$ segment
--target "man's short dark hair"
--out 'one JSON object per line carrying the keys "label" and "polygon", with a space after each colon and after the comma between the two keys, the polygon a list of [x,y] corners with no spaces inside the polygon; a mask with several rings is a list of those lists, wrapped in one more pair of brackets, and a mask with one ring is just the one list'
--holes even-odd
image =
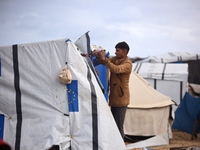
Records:
{"label": "man's short dark hair", "polygon": [[125,50],[127,50],[127,55],[129,51],[129,46],[126,42],[122,41],[124,42],[119,42],[115,47],[115,48],[119,48]]}

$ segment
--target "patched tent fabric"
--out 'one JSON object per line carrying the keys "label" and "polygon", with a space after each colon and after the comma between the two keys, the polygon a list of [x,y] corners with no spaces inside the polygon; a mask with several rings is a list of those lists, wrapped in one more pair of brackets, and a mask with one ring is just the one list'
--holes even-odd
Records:
{"label": "patched tent fabric", "polygon": [[171,118],[173,115],[173,113],[170,108],[170,107],[175,103],[171,101],[171,98],[160,93],[151,87],[146,80],[143,79],[143,78],[133,71],[132,72],[130,78],[129,86],[130,88],[130,103],[128,106],[125,119],[124,127],[124,131],[126,135],[137,136],[154,136],[152,140],[152,138],[145,141],[132,144],[128,145],[127,148],[138,148],[148,146],[164,145],[169,144],[169,140],[171,137],[171,125],[172,121]]}
{"label": "patched tent fabric", "polygon": [[[45,150],[49,148],[53,145],[59,145],[60,150],[73,149],[79,150],[86,149],[126,149],[125,145],[116,125],[101,88],[98,83],[96,78],[88,63],[87,58],[81,56],[80,52],[74,44],[67,39],[56,40],[41,42],[15,45],[0,47],[1,68],[0,85],[0,125],[1,127],[0,134],[4,141],[8,143],[14,149],[18,149],[25,150],[29,149],[36,150],[40,149]],[[67,85],[60,83],[56,78],[60,69],[67,62],[72,75],[72,83]]]}

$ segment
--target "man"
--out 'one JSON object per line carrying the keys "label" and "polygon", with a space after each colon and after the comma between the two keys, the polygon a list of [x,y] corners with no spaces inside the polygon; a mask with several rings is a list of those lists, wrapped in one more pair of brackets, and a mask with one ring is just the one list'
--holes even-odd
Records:
{"label": "man", "polygon": [[115,51],[116,56],[109,59],[110,58],[105,58],[105,51],[97,51],[93,52],[93,55],[97,57],[97,59],[101,64],[106,65],[108,69],[109,68],[111,73],[110,76],[110,89],[109,102],[109,106],[111,106],[111,111],[115,120],[122,137],[124,140],[124,132],[123,127],[127,106],[130,102],[129,83],[129,79],[132,69],[132,64],[131,60],[127,57],[127,55],[129,51],[129,47],[127,43],[125,42],[120,42],[115,46],[116,52]]}

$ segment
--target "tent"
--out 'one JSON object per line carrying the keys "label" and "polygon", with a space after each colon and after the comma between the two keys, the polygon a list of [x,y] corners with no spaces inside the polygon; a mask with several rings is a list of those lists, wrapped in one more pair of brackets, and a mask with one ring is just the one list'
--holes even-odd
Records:
{"label": "tent", "polygon": [[90,32],[87,32],[87,33],[81,36],[75,43],[75,44],[81,51],[83,56],[90,56],[88,57],[87,58],[88,63],[89,61],[90,66],[93,70],[93,74],[94,73],[99,84],[102,90],[107,101],[108,101],[108,95],[107,78],[107,70],[106,66],[105,66],[101,64],[97,61],[95,56],[91,55],[92,51],[98,50],[96,51],[105,50],[106,54],[105,57],[109,58],[109,52],[107,52],[104,48],[100,47],[102,46],[90,45],[90,42],[88,42],[89,37],[88,33]]}
{"label": "tent", "polygon": [[[54,145],[58,145],[60,150],[73,149],[79,150],[88,149],[121,149],[127,149],[121,137],[112,115],[106,101],[102,88],[98,82],[96,77],[91,67],[91,63],[88,61],[88,57],[84,57],[80,54],[82,53],[72,41],[68,39],[61,39],[59,40],[54,40],[41,42],[13,45],[0,47],[0,114],[0,137],[12,147],[12,149],[30,150],[44,150],[48,149]],[[59,82],[56,78],[60,69],[67,63],[72,75],[72,83],[65,85]]]}
{"label": "tent", "polygon": [[[142,60],[139,61],[142,62],[157,63],[163,63],[178,62],[185,62],[191,60],[199,60],[200,58],[200,54],[196,54],[187,52],[170,52],[163,54],[154,56],[150,56]],[[138,60],[137,62],[139,62]]]}
{"label": "tent", "polygon": [[[133,70],[146,80],[151,86],[152,87],[161,93],[168,96],[178,105],[180,104],[187,90],[188,70],[188,64],[184,63],[181,64],[177,63],[176,64],[170,63],[133,63]],[[173,105],[173,109],[174,111],[178,108],[177,107],[176,105]]]}
{"label": "tent", "polygon": [[144,59],[137,61],[134,62],[137,63],[145,63],[143,62],[150,63],[187,63],[188,65],[188,73],[189,71],[188,81],[189,83],[200,84],[200,68],[199,70],[200,62],[200,53],[194,54],[195,53],[185,52],[169,52],[167,53],[155,56],[150,56]]}
{"label": "tent", "polygon": [[132,72],[130,78],[129,87],[130,85],[130,103],[128,106],[125,119],[124,128],[124,132],[126,135],[139,136],[152,136],[152,138],[139,142],[137,142],[132,144],[128,144],[127,147],[128,149],[144,147],[152,146],[163,145],[169,144],[169,140],[171,137],[171,125],[172,121],[171,117],[173,116],[173,111],[171,111],[170,107],[175,103],[171,101],[171,98],[160,93],[151,87],[146,80],[143,79],[143,78],[133,71]]}
{"label": "tent", "polygon": [[200,133],[200,97],[195,97],[191,95],[187,92],[186,92],[182,102],[181,101],[180,107],[176,110],[175,115],[175,119],[172,126],[173,129],[176,129],[187,132],[187,133],[192,135],[193,136],[197,137],[197,134]]}

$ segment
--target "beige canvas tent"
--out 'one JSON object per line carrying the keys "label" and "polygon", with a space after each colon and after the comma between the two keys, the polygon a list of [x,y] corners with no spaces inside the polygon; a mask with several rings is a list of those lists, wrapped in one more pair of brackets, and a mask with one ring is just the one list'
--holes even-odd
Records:
{"label": "beige canvas tent", "polygon": [[[187,90],[188,72],[188,64],[184,63],[133,63],[133,70],[148,82],[150,85],[152,87],[161,93],[167,96],[168,96],[178,105],[180,104]],[[174,113],[178,106],[174,105],[173,105],[173,107]]]}
{"label": "beige canvas tent", "polygon": [[171,137],[171,124],[172,120],[169,119],[173,114],[170,108],[170,106],[174,104],[171,100],[171,98],[160,93],[151,87],[146,80],[143,79],[143,78],[133,71],[131,74],[130,79],[130,103],[127,110],[126,114],[124,127],[124,131],[126,135],[141,136],[154,136],[154,137],[144,141],[131,144],[128,144],[127,147],[128,149],[135,148],[152,146],[159,145],[164,145],[169,144],[169,140]]}

